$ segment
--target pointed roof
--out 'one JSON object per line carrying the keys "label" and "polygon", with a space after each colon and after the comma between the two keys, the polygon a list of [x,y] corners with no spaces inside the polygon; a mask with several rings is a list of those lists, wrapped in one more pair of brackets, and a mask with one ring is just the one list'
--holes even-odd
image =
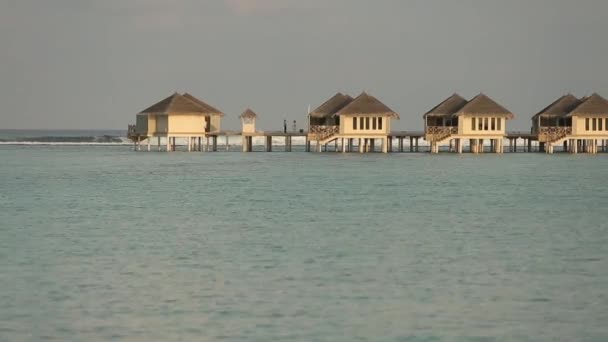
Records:
{"label": "pointed roof", "polygon": [[257,116],[257,114],[249,108],[248,108],[238,117],[241,118],[256,118]]}
{"label": "pointed roof", "polygon": [[543,116],[558,117],[563,116],[569,113],[582,102],[572,94],[568,94],[562,96],[539,112],[532,117],[532,120],[536,120],[539,116]]}
{"label": "pointed roof", "polygon": [[203,101],[188,93],[184,93],[183,96],[188,99],[196,103],[205,109],[207,114],[224,116],[224,113],[210,105]]}
{"label": "pointed roof", "polygon": [[575,115],[580,116],[593,115],[597,115],[608,116],[608,100],[607,100],[595,92],[594,94],[587,98],[569,113],[567,116],[570,117]]}
{"label": "pointed roof", "polygon": [[399,119],[399,115],[387,106],[380,101],[374,97],[370,95],[365,92],[363,92],[337,113],[337,115],[384,115]]}
{"label": "pointed roof", "polygon": [[323,118],[334,115],[348,104],[353,101],[353,97],[341,93],[337,93],[332,97],[310,113],[310,117],[317,118]]}
{"label": "pointed roof", "polygon": [[514,116],[511,112],[484,94],[479,94],[470,101],[463,107],[457,111],[455,115],[458,116],[466,114],[467,115],[496,115],[505,116],[509,119],[512,119]]}
{"label": "pointed roof", "polygon": [[466,105],[468,101],[459,95],[455,93],[436,106],[426,113],[425,113],[423,117],[432,116],[449,116],[455,113],[460,109]]}
{"label": "pointed roof", "polygon": [[201,106],[177,93],[174,94],[149,107],[139,113],[142,114],[146,114],[169,113],[205,113],[205,110]]}

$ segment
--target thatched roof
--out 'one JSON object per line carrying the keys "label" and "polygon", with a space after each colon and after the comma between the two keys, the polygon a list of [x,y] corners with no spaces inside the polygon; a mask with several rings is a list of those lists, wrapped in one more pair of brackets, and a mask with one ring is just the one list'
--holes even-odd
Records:
{"label": "thatched roof", "polygon": [[436,106],[426,113],[425,113],[423,117],[432,116],[450,116],[457,112],[460,109],[466,105],[468,101],[459,95],[455,93]]}
{"label": "thatched roof", "polygon": [[140,114],[148,114],[171,113],[175,114],[182,113],[205,113],[205,110],[201,106],[194,102],[175,92],[174,94],[166,98],[146,109],[140,112]]}
{"label": "thatched roof", "polygon": [[399,119],[399,115],[387,106],[374,97],[363,92],[347,105],[338,112],[337,115],[373,115],[388,116],[394,118]]}
{"label": "thatched roof", "polygon": [[465,115],[471,115],[475,116],[479,115],[488,116],[486,115],[504,116],[511,120],[514,116],[511,112],[487,96],[483,94],[479,94],[470,101],[463,107],[457,111],[456,116]]}
{"label": "thatched roof", "polygon": [[257,114],[249,108],[248,108],[238,117],[241,118],[256,118],[257,116]]}
{"label": "thatched roof", "polygon": [[539,116],[548,117],[560,117],[565,115],[569,113],[582,102],[572,94],[569,94],[562,96],[558,99],[533,116],[532,121],[537,120]]}
{"label": "thatched roof", "polygon": [[597,115],[608,116],[608,101],[595,92],[593,95],[585,99],[575,108],[566,116],[570,117],[575,115],[578,116],[588,116]]}
{"label": "thatched roof", "polygon": [[205,109],[207,114],[214,115],[224,116],[224,113],[210,105],[203,101],[188,93],[184,93],[183,96],[188,99],[198,104]]}
{"label": "thatched roof", "polygon": [[340,93],[337,93],[332,97],[310,113],[310,117],[315,118],[323,118],[331,116],[335,114],[343,108],[353,100],[351,96]]}

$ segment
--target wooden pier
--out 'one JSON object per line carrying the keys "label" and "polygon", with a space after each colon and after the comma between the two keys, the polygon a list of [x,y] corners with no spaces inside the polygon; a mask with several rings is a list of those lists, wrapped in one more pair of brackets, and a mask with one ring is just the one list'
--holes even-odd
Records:
{"label": "wooden pier", "polygon": [[[305,131],[298,132],[262,131],[247,133],[230,130],[225,131],[213,132],[202,138],[192,140],[190,144],[176,145],[175,139],[171,140],[170,144],[161,144],[160,139],[156,139],[156,146],[152,149],[152,139],[134,134],[129,134],[129,138],[134,142],[134,150],[139,151],[177,151],[180,146],[186,151],[191,152],[255,152],[254,146],[259,146],[259,152],[343,152],[352,153],[359,152],[359,146],[354,142],[358,139],[345,139],[344,145],[339,138],[328,144],[317,145],[317,141],[309,139],[309,134]],[[392,131],[388,137],[387,153],[428,153],[431,149],[430,143],[424,140],[424,131]],[[546,152],[544,143],[538,141],[537,136],[528,132],[513,131],[507,133],[505,138],[504,153],[519,153]],[[365,152],[381,152],[373,139],[367,143]],[[596,152],[608,152],[608,140],[600,142]],[[272,145],[276,137],[283,137],[285,142],[281,145]],[[229,143],[231,138],[241,137],[242,145]],[[446,146],[446,152],[456,152],[457,145]],[[254,145],[253,139],[262,137],[263,144]],[[294,145],[293,138],[302,138],[304,142]],[[586,151],[583,143],[578,150]],[[563,152],[569,151],[566,143]],[[231,148],[235,145],[239,145],[239,149]],[[491,150],[494,146],[488,145]],[[300,145],[302,148],[293,148]]]}

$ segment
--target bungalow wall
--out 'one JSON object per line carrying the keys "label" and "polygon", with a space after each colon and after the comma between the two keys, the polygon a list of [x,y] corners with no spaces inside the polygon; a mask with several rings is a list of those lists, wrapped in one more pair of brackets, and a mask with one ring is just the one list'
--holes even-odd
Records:
{"label": "bungalow wall", "polygon": [[345,135],[376,135],[385,136],[390,134],[391,126],[391,118],[386,116],[371,116],[342,116],[340,124],[340,134]]}
{"label": "bungalow wall", "polygon": [[168,127],[169,129],[168,134],[173,135],[202,135],[205,133],[206,123],[206,117],[202,115],[195,115],[181,114],[179,115],[170,115],[168,118]]}
{"label": "bungalow wall", "polygon": [[505,135],[506,129],[506,120],[504,117],[490,116],[467,116],[463,115],[458,117],[458,135],[477,135],[482,136],[486,135],[488,136]]}
{"label": "bungalow wall", "polygon": [[574,116],[572,119],[572,134],[579,136],[608,136],[608,117],[584,117]]}

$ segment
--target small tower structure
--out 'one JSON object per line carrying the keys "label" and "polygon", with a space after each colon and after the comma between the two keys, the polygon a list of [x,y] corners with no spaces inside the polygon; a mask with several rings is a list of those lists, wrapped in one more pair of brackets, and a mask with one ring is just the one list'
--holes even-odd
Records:
{"label": "small tower structure", "polygon": [[257,114],[253,111],[251,109],[247,108],[239,117],[242,123],[242,146],[243,152],[252,152],[252,138],[254,134],[255,136],[256,130],[256,122]]}

